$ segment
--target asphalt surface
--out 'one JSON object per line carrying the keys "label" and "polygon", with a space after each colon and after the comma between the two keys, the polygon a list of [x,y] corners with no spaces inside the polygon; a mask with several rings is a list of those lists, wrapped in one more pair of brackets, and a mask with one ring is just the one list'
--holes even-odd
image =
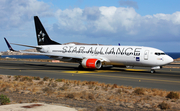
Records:
{"label": "asphalt surface", "polygon": [[[65,79],[87,81],[96,81],[108,84],[116,84],[120,85],[136,87],[155,88],[171,91],[180,91],[180,69],[169,68],[165,68],[160,70],[156,70],[156,73],[150,73],[150,68],[137,67],[129,69],[114,68],[110,69],[98,70],[81,70],[77,68],[79,64],[73,63],[57,63],[39,62],[19,61],[7,61],[1,60],[0,63],[0,74],[3,75],[17,75],[38,76],[42,78],[46,76],[48,77],[57,79],[57,78],[61,79]],[[180,65],[170,65],[173,66],[180,66]]]}

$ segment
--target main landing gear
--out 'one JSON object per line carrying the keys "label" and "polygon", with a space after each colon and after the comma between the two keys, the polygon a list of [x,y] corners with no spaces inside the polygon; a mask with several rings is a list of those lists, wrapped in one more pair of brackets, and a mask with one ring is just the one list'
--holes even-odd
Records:
{"label": "main landing gear", "polygon": [[152,68],[150,72],[152,73],[155,73],[155,70],[153,69]]}

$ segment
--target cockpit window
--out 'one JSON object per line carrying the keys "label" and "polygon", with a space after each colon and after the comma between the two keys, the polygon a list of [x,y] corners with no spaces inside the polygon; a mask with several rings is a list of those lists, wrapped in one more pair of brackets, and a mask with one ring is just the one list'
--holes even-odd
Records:
{"label": "cockpit window", "polygon": [[167,55],[165,53],[155,52],[155,55]]}

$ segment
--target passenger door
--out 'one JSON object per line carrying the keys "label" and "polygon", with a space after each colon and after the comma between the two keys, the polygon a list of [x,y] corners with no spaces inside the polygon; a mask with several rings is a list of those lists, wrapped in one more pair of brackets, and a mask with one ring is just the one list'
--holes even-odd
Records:
{"label": "passenger door", "polygon": [[145,50],[144,55],[144,60],[148,60],[149,52],[149,50]]}

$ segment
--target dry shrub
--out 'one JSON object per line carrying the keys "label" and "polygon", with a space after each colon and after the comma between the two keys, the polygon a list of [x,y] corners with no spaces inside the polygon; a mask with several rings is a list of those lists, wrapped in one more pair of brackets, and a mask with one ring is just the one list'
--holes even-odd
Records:
{"label": "dry shrub", "polygon": [[115,89],[113,88],[118,88],[118,85],[117,84],[113,84],[112,88]]}
{"label": "dry shrub", "polygon": [[49,83],[48,86],[55,87],[57,87],[57,83]]}
{"label": "dry shrub", "polygon": [[101,85],[99,86],[105,87],[105,83],[102,83],[98,85]]}
{"label": "dry shrub", "polygon": [[31,78],[27,76],[23,77],[19,80],[22,81],[27,81],[32,82],[32,78]]}
{"label": "dry shrub", "polygon": [[164,97],[168,94],[167,93],[166,91],[161,91],[159,94],[159,96]]}
{"label": "dry shrub", "polygon": [[49,79],[49,77],[45,77],[44,76],[43,81],[48,81]]}
{"label": "dry shrub", "polygon": [[99,87],[95,87],[94,91],[95,90],[99,90]]}
{"label": "dry shrub", "polygon": [[18,81],[19,79],[19,78],[23,77],[20,75],[16,76],[14,76],[15,79],[13,80]]}
{"label": "dry shrub", "polygon": [[34,80],[40,80],[40,77],[34,77]]}
{"label": "dry shrub", "polygon": [[164,101],[158,105],[161,109],[170,109],[171,105],[170,107],[170,104],[166,103]]}
{"label": "dry shrub", "polygon": [[124,88],[126,87],[122,85],[120,86],[118,87],[120,88]]}
{"label": "dry shrub", "polygon": [[[77,99],[77,100],[81,98],[82,94],[83,93],[70,93],[65,95],[66,98]],[[59,97],[62,97],[64,95],[60,94]]]}
{"label": "dry shrub", "polygon": [[142,88],[138,88],[134,90],[133,93],[134,93],[138,95],[144,95],[144,89]]}
{"label": "dry shrub", "polygon": [[3,88],[1,88],[0,92],[2,92],[6,91],[7,88],[5,87]]}
{"label": "dry shrub", "polygon": [[87,92],[85,91],[84,91],[80,93],[82,99],[87,99],[88,101],[89,97],[89,96]]}
{"label": "dry shrub", "polygon": [[172,92],[171,92],[165,97],[172,99],[179,99],[179,97],[178,93]]}
{"label": "dry shrub", "polygon": [[73,93],[70,93],[65,96],[68,98],[69,98],[73,99],[75,96]]}
{"label": "dry shrub", "polygon": [[81,95],[80,98],[88,100],[88,99],[92,100],[95,100],[95,98],[94,94],[85,92],[84,90],[83,92],[78,95]]}
{"label": "dry shrub", "polygon": [[43,85],[44,83],[45,82],[41,81],[37,83],[40,85]]}
{"label": "dry shrub", "polygon": [[86,83],[89,85],[95,85],[95,82],[94,81],[90,81]]}
{"label": "dry shrub", "polygon": [[27,85],[28,87],[33,85],[33,83],[29,82],[31,83],[27,83]]}
{"label": "dry shrub", "polygon": [[54,81],[58,82],[62,82],[64,80],[62,79],[57,79]]}
{"label": "dry shrub", "polygon": [[65,90],[65,91],[69,88],[68,85],[64,84],[63,86],[58,89],[61,90]]}
{"label": "dry shrub", "polygon": [[88,95],[88,99],[95,100],[94,94],[90,93]]}
{"label": "dry shrub", "polygon": [[105,111],[103,107],[102,106],[98,106],[95,111]]}
{"label": "dry shrub", "polygon": [[127,90],[128,89],[132,89],[132,86],[128,86]]}
{"label": "dry shrub", "polygon": [[5,88],[7,85],[6,84],[2,84],[0,88]]}
{"label": "dry shrub", "polygon": [[121,88],[120,90],[119,88],[116,93],[119,94],[123,93],[122,92]]}
{"label": "dry shrub", "polygon": [[153,95],[156,96],[157,95],[163,97],[164,95],[165,94],[161,92],[163,92],[163,90],[156,89],[152,89]]}
{"label": "dry shrub", "polygon": [[108,91],[108,87],[103,87],[104,92],[105,91]]}
{"label": "dry shrub", "polygon": [[30,103],[33,103],[39,101],[35,98],[31,100]]}
{"label": "dry shrub", "polygon": [[158,91],[158,89],[152,89],[152,92],[154,92]]}
{"label": "dry shrub", "polygon": [[89,85],[89,89],[93,89],[95,86],[96,85]]}
{"label": "dry shrub", "polygon": [[114,95],[112,95],[107,98],[109,100],[110,100],[114,99]]}
{"label": "dry shrub", "polygon": [[52,94],[54,92],[52,88],[48,87],[45,87],[45,88],[41,90],[45,93]]}

